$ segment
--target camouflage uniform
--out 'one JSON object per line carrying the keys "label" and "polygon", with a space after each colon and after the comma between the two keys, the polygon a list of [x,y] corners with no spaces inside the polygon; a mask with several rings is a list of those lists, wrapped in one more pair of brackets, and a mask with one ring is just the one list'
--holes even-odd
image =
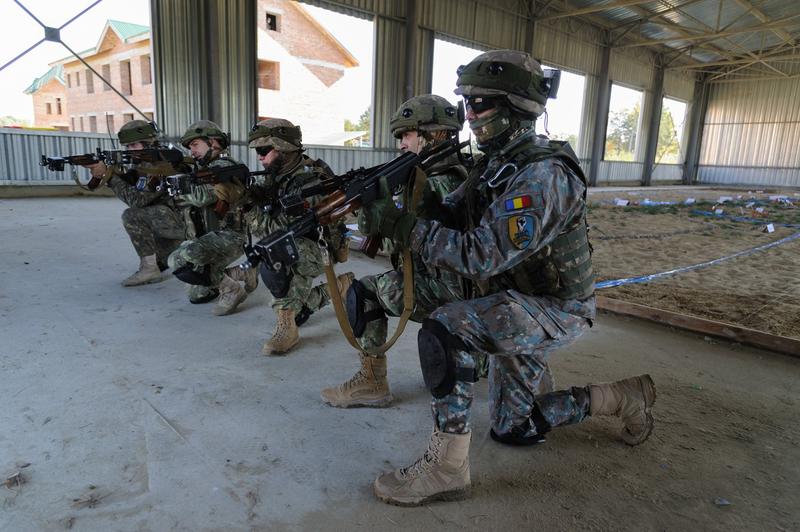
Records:
{"label": "camouflage uniform", "polygon": [[[392,254],[394,270],[381,274],[363,277],[352,284],[347,297],[348,316],[355,336],[364,349],[373,353],[359,353],[361,366],[354,376],[340,385],[321,390],[321,398],[329,405],[339,407],[369,406],[374,407],[388,406],[393,400],[387,378],[386,354],[374,351],[387,341],[387,316],[400,316],[404,309],[403,294],[404,290],[403,263],[399,249]],[[458,108],[438,95],[420,95],[402,103],[390,121],[393,135],[400,141],[401,149],[424,155],[424,151],[446,141],[455,141],[464,121]],[[455,273],[428,266],[417,253],[412,253],[414,300],[414,309],[410,319],[420,322],[434,309],[448,302],[462,300],[464,296],[464,281]],[[419,204],[414,206],[417,215],[424,218],[435,218],[445,197],[463,182],[467,174],[460,157],[455,154],[446,159],[435,163],[427,169],[427,182]],[[409,190],[402,190],[399,198],[402,203],[410,202]],[[391,248],[394,244],[389,240],[383,240],[384,248]],[[361,216],[359,220],[362,231],[368,231]]]}
{"label": "camouflage uniform", "polygon": [[[197,238],[183,242],[169,257],[169,266],[174,270],[191,263],[196,271],[201,272],[208,268],[209,282],[208,286],[214,288],[218,287],[223,277],[226,266],[242,255],[245,241],[237,202],[229,207],[226,215],[217,221],[217,229],[203,234]],[[218,203],[219,199],[212,186],[204,185],[195,187],[203,192],[192,194],[192,200],[203,198],[196,207],[202,207],[207,208]],[[231,166],[239,163],[227,157],[219,157],[208,163],[207,168],[219,168]]]}
{"label": "camouflage uniform", "polygon": [[[298,314],[306,305],[312,312],[319,310],[329,303],[330,297],[325,284],[313,285],[314,279],[324,274],[324,259],[317,241],[309,237],[296,238],[300,259],[291,269],[291,279],[287,293],[280,297],[274,297],[271,305],[274,310],[290,310]],[[262,180],[253,187],[267,189],[278,198],[287,195],[300,193],[303,188],[319,184],[319,180],[327,174],[327,167],[299,152],[294,153],[280,170],[279,175]],[[275,205],[271,213],[265,214],[264,209],[255,209],[249,212],[247,218],[251,232],[255,235],[266,235],[280,229],[285,229],[292,220]],[[320,196],[305,198],[312,207],[320,200]]]}
{"label": "camouflage uniform", "polygon": [[[446,200],[449,211],[467,213],[460,225],[465,231],[445,228],[440,221],[419,220],[412,235],[412,245],[426,263],[454,272],[472,280],[474,292],[484,297],[448,304],[434,311],[429,317],[463,343],[464,349],[456,350],[456,365],[465,368],[475,368],[474,355],[488,356],[492,427],[497,436],[509,435],[517,427],[526,427],[517,431],[522,438],[535,436],[537,428],[527,423],[536,404],[551,427],[582,420],[588,412],[588,397],[582,393],[578,399],[562,392],[540,395],[553,387],[547,362],[551,352],[572,342],[590,326],[595,310],[588,245],[581,248],[580,237],[585,243],[585,184],[581,175],[560,159],[534,160],[550,150],[548,142],[535,137],[532,131],[517,139],[515,149],[484,161],[476,168],[467,184]],[[554,294],[538,293],[537,287],[521,285],[525,263],[545,263],[553,241],[561,234],[576,235],[577,262],[588,263],[581,273],[579,298],[561,299]],[[434,399],[432,405],[436,426],[444,432],[463,433],[470,431],[469,418],[473,383],[459,380],[449,395]],[[513,160],[519,170],[508,177],[506,183],[493,189],[486,183],[502,165]],[[527,270],[532,277],[538,268],[534,265]]]}
{"label": "camouflage uniform", "polygon": [[553,427],[580,422],[590,415],[616,415],[624,421],[623,440],[632,445],[643,442],[653,429],[651,410],[656,390],[649,375],[553,392],[547,361],[554,351],[569,344],[590,327],[595,316],[594,286],[586,220],[586,180],[570,146],[536,136],[532,124],[553,92],[551,80],[527,53],[507,50],[486,52],[459,70],[457,94],[465,95],[470,126],[485,157],[472,171],[468,180],[444,201],[440,219],[423,219],[401,211],[385,200],[369,205],[366,213],[382,235],[410,246],[428,266],[449,270],[469,280],[472,297],[440,306],[424,320],[417,339],[424,379],[433,396],[431,404],[434,426],[426,453],[411,466],[378,476],[372,487],[377,497],[393,504],[418,505],[434,499],[450,498],[468,493],[470,485],[469,459],[470,423],[477,356],[489,357],[490,435],[498,442],[524,446],[543,441],[543,435]]}
{"label": "camouflage uniform", "polygon": [[129,207],[122,214],[123,225],[139,257],[156,254],[159,262],[165,264],[169,255],[184,240],[186,233],[185,222],[169,196],[164,192],[157,192],[136,189],[134,177],[138,175],[135,166],[126,174],[115,168],[108,184],[116,196]]}
{"label": "camouflage uniform", "polygon": [[[420,322],[433,310],[446,303],[463,299],[464,295],[464,286],[461,278],[452,272],[426,266],[417,253],[411,253],[414,267],[414,311],[411,317],[413,321]],[[403,288],[402,257],[397,253],[393,253],[392,260],[397,266],[394,270],[361,278],[359,282],[376,297],[377,302],[367,301],[364,311],[369,312],[379,307],[389,316],[400,316],[403,310]],[[453,157],[430,168],[427,182],[428,192],[440,203],[465,180],[466,172],[457,157]],[[382,318],[368,322],[358,342],[364,347],[370,349],[383,345],[387,338],[387,318]],[[417,213],[422,217],[432,217],[436,215],[430,206],[423,206]],[[386,354],[375,354],[380,358]]]}
{"label": "camouflage uniform", "polygon": [[[251,184],[249,193],[258,207],[248,212],[247,220],[252,234],[265,235],[287,227],[293,219],[280,207],[279,198],[291,194],[300,194],[302,189],[319,184],[320,180],[332,173],[324,162],[313,160],[303,154],[301,129],[285,119],[272,118],[255,123],[248,136],[249,146],[255,149],[269,175]],[[298,326],[306,320],[310,314],[328,304],[330,297],[326,283],[313,286],[314,278],[324,273],[325,261],[315,236],[301,236],[296,239],[300,259],[286,271],[276,272],[263,266],[261,270],[262,279],[273,296],[272,306],[276,315],[276,325],[272,337],[263,345],[262,352],[267,355],[288,353],[299,341]],[[342,224],[326,229],[325,238],[334,256],[343,258],[347,245]],[[319,194],[303,199],[313,208],[323,199]],[[340,290],[349,284],[352,274],[348,273],[338,278]]]}

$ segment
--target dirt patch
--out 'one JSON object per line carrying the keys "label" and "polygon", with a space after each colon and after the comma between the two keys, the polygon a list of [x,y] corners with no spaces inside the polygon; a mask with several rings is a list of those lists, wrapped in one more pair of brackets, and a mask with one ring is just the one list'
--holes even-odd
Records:
{"label": "dirt patch", "polygon": [[[597,280],[602,281],[654,274],[722,258],[800,233],[800,196],[794,192],[701,190],[688,189],[640,192],[605,192],[591,195],[589,218]],[[800,338],[800,284],[798,273],[799,238],[774,247],[739,256],[716,264],[639,284],[629,284],[597,291],[602,295],[672,311],[747,327],[778,335]],[[616,206],[620,199],[631,201],[629,206]],[[775,232],[764,232],[767,223],[772,223]],[[687,197],[695,198],[694,203],[684,204]],[[675,204],[658,205],[658,201]]]}

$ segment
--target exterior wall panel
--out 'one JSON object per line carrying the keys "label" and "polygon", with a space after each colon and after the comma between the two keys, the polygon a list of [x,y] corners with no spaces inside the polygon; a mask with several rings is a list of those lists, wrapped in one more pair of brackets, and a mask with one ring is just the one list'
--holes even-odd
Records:
{"label": "exterior wall panel", "polygon": [[[92,153],[99,147],[104,150],[116,149],[108,135],[85,133],[76,133],[41,131],[24,131],[8,128],[0,128],[0,153],[5,154],[0,160],[0,182],[28,183],[33,182],[62,182],[66,184],[73,184],[71,170],[68,165],[64,172],[51,172],[38,164],[43,154],[51,157]],[[343,173],[353,168],[375,166],[396,157],[400,152],[395,149],[373,149],[320,146],[308,145],[306,151],[310,157],[323,159],[337,173]],[[254,150],[248,149],[244,142],[238,142],[231,147],[232,156],[246,164],[253,170],[260,169]],[[88,170],[78,167],[80,181],[85,182],[89,179]]]}
{"label": "exterior wall panel", "polygon": [[[24,131],[8,128],[0,128],[0,182],[7,181],[24,183],[61,181],[72,184],[72,169],[68,164],[63,172],[52,172],[39,165],[42,154],[51,157],[92,153],[99,147],[104,150],[115,149],[115,145],[107,134],[53,132],[49,131]],[[85,183],[89,178],[89,171],[77,166],[80,180]]]}

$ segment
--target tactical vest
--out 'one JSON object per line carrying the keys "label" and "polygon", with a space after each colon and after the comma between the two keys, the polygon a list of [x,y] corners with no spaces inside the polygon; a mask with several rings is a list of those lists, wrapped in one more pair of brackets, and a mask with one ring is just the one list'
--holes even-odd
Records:
{"label": "tactical vest", "polygon": [[[563,299],[585,299],[594,295],[594,279],[591,259],[592,249],[588,240],[588,225],[586,219],[586,189],[582,197],[584,203],[579,213],[569,221],[566,227],[555,239],[524,261],[492,281],[508,288],[512,288],[529,295],[548,295]],[[502,161],[502,165],[509,162],[520,168],[531,163],[538,162],[551,158],[556,158],[562,162],[588,187],[587,180],[571,147],[566,142],[550,141],[544,146],[533,143],[526,143]],[[488,180],[483,180],[479,183],[475,201],[481,196],[491,201],[490,194],[499,195],[505,190],[507,183],[503,184],[492,189],[488,185]]]}

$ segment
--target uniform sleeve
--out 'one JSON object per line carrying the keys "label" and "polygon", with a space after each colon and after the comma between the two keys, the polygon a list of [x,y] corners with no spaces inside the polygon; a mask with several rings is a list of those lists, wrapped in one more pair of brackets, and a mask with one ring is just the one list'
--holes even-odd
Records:
{"label": "uniform sleeve", "polygon": [[[429,265],[452,271],[473,280],[487,280],[515,266],[552,241],[582,209],[584,185],[579,178],[551,159],[526,166],[511,178],[509,188],[491,204],[484,214],[477,228],[465,232],[445,227],[440,221],[418,220],[412,232],[411,245]],[[454,200],[452,193],[447,202]]]}
{"label": "uniform sleeve", "polygon": [[190,185],[191,191],[187,194],[183,194],[179,196],[179,200],[182,205],[187,205],[195,207],[205,207],[216,203],[217,197],[214,191],[213,185]]}
{"label": "uniform sleeve", "polygon": [[108,183],[108,186],[112,189],[115,195],[122,201],[130,207],[140,208],[148,206],[156,203],[163,198],[164,192],[154,192],[145,190],[141,191],[134,186],[127,183],[116,173],[114,173]]}

